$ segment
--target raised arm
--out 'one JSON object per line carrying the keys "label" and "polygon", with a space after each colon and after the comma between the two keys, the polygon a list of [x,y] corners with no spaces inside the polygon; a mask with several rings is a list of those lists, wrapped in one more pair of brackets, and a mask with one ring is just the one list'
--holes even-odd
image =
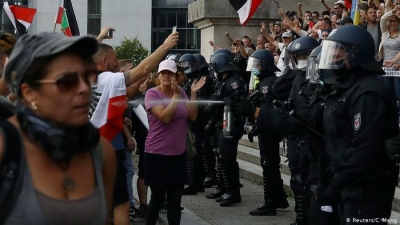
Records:
{"label": "raised arm", "polygon": [[385,3],[385,13],[389,12],[389,11],[393,10],[394,7],[395,9],[395,6],[392,1],[393,0],[386,0]]}
{"label": "raised arm", "polygon": [[225,34],[226,37],[229,45],[230,47],[232,45],[234,41],[233,40],[230,36],[228,31],[226,31]]}
{"label": "raised arm", "polygon": [[[379,0],[373,0],[374,3],[377,8],[378,8],[382,15],[385,13],[385,7],[384,7],[380,4]],[[370,1],[372,0],[368,0]]]}
{"label": "raised arm", "polygon": [[327,11],[330,12],[331,12],[331,7],[328,6],[325,2],[325,0],[321,0],[321,2],[324,6]]}
{"label": "raised arm", "polygon": [[266,31],[266,27],[264,22],[261,22],[261,26],[260,33],[264,35],[267,38],[268,42],[269,42],[275,46],[276,47],[278,46],[279,42],[277,41],[269,35]]}
{"label": "raised arm", "polygon": [[303,19],[304,20],[303,14],[302,11],[302,3],[298,3],[297,5],[298,11],[298,17]]}
{"label": "raised arm", "polygon": [[[155,106],[151,108],[151,112],[162,122],[168,124],[171,120],[172,118],[175,114],[177,107],[178,104],[181,100],[182,93],[180,93],[184,90],[182,90],[178,87],[176,78],[174,76],[171,81],[171,86],[172,88],[174,93],[167,107],[161,104]],[[145,99],[145,103],[147,102],[147,98],[149,98],[149,101],[153,101],[162,100],[158,98],[153,98],[154,93],[153,93],[149,91],[146,94]]]}
{"label": "raised arm", "polygon": [[100,32],[100,34],[96,37],[98,38],[96,38],[99,43],[100,43],[105,39],[110,39],[113,37],[108,36],[108,31],[111,30],[115,31],[115,29],[111,27],[103,27]]}
{"label": "raised arm", "polygon": [[193,102],[190,102],[186,103],[186,107],[188,111],[188,116],[189,120],[194,121],[197,119],[198,111],[198,105],[195,101],[197,100],[197,93],[204,85],[206,81],[206,77],[202,77],[199,81],[195,80],[192,84],[191,89],[191,99],[189,99]]}
{"label": "raised arm", "polygon": [[324,21],[320,21],[318,22],[312,27],[312,31],[316,33],[318,33],[319,28],[320,30],[321,23]]}
{"label": "raised arm", "polygon": [[215,50],[223,48],[222,47],[215,45],[216,44],[212,41],[209,41],[210,47],[211,45],[214,49]]}
{"label": "raised arm", "polygon": [[[179,34],[180,33],[176,32],[169,35],[161,46],[149,56],[142,61],[138,66],[124,73],[126,84],[127,87],[133,84],[140,79],[148,74],[155,68],[156,68],[160,61],[164,58],[168,51],[176,46],[179,40]],[[132,96],[127,96],[130,97],[134,97]]]}
{"label": "raised arm", "polygon": [[278,12],[281,15],[282,19],[282,20],[286,21],[287,24],[290,28],[292,30],[298,34],[299,36],[303,36],[303,34],[301,32],[302,29],[299,27],[295,26],[294,22],[287,16],[284,12],[282,8],[280,8],[279,7]]}
{"label": "raised arm", "polygon": [[391,16],[395,15],[396,8],[395,8],[390,11],[386,13],[382,16],[380,20],[380,24],[381,32],[384,33],[389,31],[388,24],[387,26],[388,21]]}

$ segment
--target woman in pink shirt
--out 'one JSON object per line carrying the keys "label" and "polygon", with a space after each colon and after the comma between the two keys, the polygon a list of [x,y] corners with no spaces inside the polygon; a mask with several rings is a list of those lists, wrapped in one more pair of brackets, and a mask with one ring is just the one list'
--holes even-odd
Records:
{"label": "woman in pink shirt", "polygon": [[[149,130],[145,145],[145,184],[150,186],[152,194],[147,211],[146,225],[156,224],[158,218],[158,214],[164,202],[166,193],[168,205],[167,214],[169,225],[180,224],[181,216],[180,204],[186,178],[186,128],[188,119],[194,121],[197,117],[197,103],[192,102],[189,104],[188,98],[184,91],[177,85],[177,70],[175,62],[171,60],[164,60],[159,65],[158,71],[157,86],[147,91],[145,97],[145,103],[149,124]],[[196,100],[197,92],[205,84],[205,78],[201,78],[197,83],[195,80],[191,88],[191,100]]]}

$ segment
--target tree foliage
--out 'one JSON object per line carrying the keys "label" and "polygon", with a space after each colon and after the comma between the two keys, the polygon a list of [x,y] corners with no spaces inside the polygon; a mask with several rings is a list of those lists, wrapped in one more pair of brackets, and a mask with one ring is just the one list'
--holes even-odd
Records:
{"label": "tree foliage", "polygon": [[142,44],[136,37],[129,39],[128,38],[124,38],[124,39],[119,46],[115,46],[115,51],[118,59],[130,59],[135,64],[133,65],[138,65],[141,61],[149,55],[149,50],[145,48]]}

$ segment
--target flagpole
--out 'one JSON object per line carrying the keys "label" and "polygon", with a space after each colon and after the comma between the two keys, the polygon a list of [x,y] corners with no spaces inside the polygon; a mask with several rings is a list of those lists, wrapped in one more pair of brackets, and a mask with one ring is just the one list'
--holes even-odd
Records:
{"label": "flagpole", "polygon": [[57,19],[59,15],[59,9],[62,4],[63,6],[62,1],[64,0],[59,0],[59,4],[56,11],[56,15],[54,23],[53,32],[54,33],[56,29]]}

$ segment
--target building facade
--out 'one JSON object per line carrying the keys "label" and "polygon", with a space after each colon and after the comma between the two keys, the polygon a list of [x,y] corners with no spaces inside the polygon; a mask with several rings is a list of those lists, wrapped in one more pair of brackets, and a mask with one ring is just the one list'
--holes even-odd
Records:
{"label": "building facade", "polygon": [[[92,35],[97,36],[100,31],[101,27],[112,26],[115,30],[113,39],[107,39],[102,42],[115,46],[120,44],[126,38],[130,38],[137,37],[147,50],[154,51],[161,44],[172,30],[172,26],[177,26],[181,36],[178,46],[172,52],[179,52],[184,53],[188,52],[195,53],[200,51],[200,31],[191,24],[188,23],[187,5],[195,0],[87,0],[71,0],[73,5],[81,36],[82,35]],[[8,0],[9,4],[13,4],[32,7],[38,9],[33,22],[28,32],[32,34],[47,31],[51,33],[55,27],[55,32],[61,32],[60,25],[55,26],[54,23],[58,8],[59,0]],[[13,28],[5,13],[1,10],[2,29],[12,33]]]}

